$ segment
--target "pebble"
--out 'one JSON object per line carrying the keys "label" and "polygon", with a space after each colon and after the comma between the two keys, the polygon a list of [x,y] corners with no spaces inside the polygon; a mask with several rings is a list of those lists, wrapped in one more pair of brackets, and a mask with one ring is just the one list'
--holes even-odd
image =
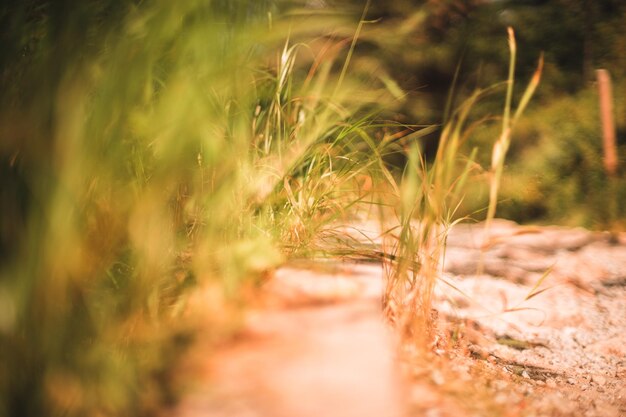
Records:
{"label": "pebble", "polygon": [[504,393],[500,393],[495,396],[494,401],[498,404],[505,404],[509,402],[510,400],[509,395]]}
{"label": "pebble", "polygon": [[567,381],[567,383],[571,385],[575,385],[576,384],[576,380],[573,378],[568,378]]}
{"label": "pebble", "polygon": [[591,377],[591,381],[596,383],[596,384],[600,386],[604,386],[606,383],[606,379],[604,376],[600,375],[594,375]]}
{"label": "pebble", "polygon": [[508,384],[504,381],[500,380],[496,380],[492,382],[492,386],[495,390],[500,391],[504,390],[508,388]]}
{"label": "pebble", "polygon": [[443,375],[440,371],[436,369],[432,371],[431,375],[431,379],[434,384],[440,386],[445,384],[445,379]]}
{"label": "pebble", "polygon": [[425,417],[441,417],[441,411],[437,409],[430,409],[426,411]]}

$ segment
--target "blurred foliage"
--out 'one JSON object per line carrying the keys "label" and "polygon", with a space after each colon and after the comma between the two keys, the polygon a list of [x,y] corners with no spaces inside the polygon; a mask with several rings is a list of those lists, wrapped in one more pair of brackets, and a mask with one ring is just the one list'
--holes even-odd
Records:
{"label": "blurred foliage", "polygon": [[[615,178],[607,176],[603,163],[602,137],[598,104],[598,97],[595,85],[571,95],[562,96],[528,112],[520,121],[515,134],[512,152],[515,156],[511,161],[508,169],[505,173],[501,195],[500,215],[524,222],[539,221],[573,226],[580,225],[597,229],[624,228],[623,222],[626,209],[626,180],[623,167],[625,162],[626,146],[624,139],[624,122],[620,121],[617,125],[619,134],[618,155],[622,167]],[[477,184],[469,194],[476,198],[468,198],[467,211],[478,210],[486,197],[486,187]],[[476,131],[475,137],[487,149],[491,136],[496,135],[499,126],[486,126]],[[624,96],[617,96],[616,109],[618,113],[624,113]],[[617,85],[617,90],[622,89],[621,85]]]}
{"label": "blurred foliage", "polygon": [[[524,116],[512,138],[509,161],[516,167],[507,177],[504,190],[507,198],[498,214],[521,221],[554,221],[605,228],[626,218],[621,181],[615,180],[612,186],[601,170],[602,153],[597,96],[595,92],[595,68],[607,68],[614,79],[620,156],[623,161],[624,128],[626,113],[622,104],[626,71],[626,5],[620,0],[526,0],[522,1],[456,0],[403,0],[391,2],[373,2],[368,18],[375,23],[366,26],[363,43],[359,45],[360,52],[380,57],[386,72],[406,94],[401,108],[393,110],[393,118],[408,123],[444,124],[455,107],[475,91],[496,85],[506,78],[507,60],[506,29],[509,25],[515,29],[518,47],[516,78],[523,84],[531,77],[540,54],[544,53],[545,63],[541,84],[530,108],[532,112]],[[470,117],[471,121],[488,125],[475,131],[467,141],[466,155],[477,145],[481,166],[488,167],[491,148],[498,137],[497,118],[504,104],[504,85],[500,83],[498,88],[483,96]],[[463,214],[474,213],[485,208],[487,199],[482,179],[490,174],[486,171],[474,180],[476,190],[469,195]],[[431,159],[436,153],[439,131],[423,139],[423,148]],[[536,189],[531,172],[541,176],[541,192],[516,194],[523,187]],[[607,201],[613,201],[611,217],[606,217]],[[514,96],[514,103],[520,101],[522,90],[517,89]]]}
{"label": "blurred foliage", "polygon": [[[204,285],[214,295],[206,307],[217,339],[232,327],[242,285],[251,285],[290,255],[324,249],[337,237],[328,225],[364,205],[390,204],[373,198],[379,177],[395,185],[390,169],[402,172],[407,152],[414,171],[427,175],[419,183],[395,184],[397,198],[404,187],[414,205],[401,213],[409,231],[412,217],[425,212],[436,223],[457,207],[426,207],[424,196],[447,205],[456,161],[427,169],[427,157],[437,158],[437,131],[418,129],[417,124],[455,122],[454,108],[476,90],[507,79],[506,25],[516,27],[521,80],[529,78],[541,50],[546,53],[546,71],[539,101],[521,121],[511,143],[513,169],[502,185],[508,203],[499,212],[520,220],[547,218],[601,226],[603,221],[623,218],[625,194],[622,177],[609,182],[602,170],[595,91],[589,84],[596,66],[610,69],[622,91],[626,59],[625,8],[618,0],[493,1],[479,0],[403,0],[369,3],[365,23],[357,24],[365,5],[363,1],[137,0],[29,0],[0,3],[0,280],[0,416],[148,415],[177,397],[170,365],[193,336],[190,321],[183,320],[189,288]],[[488,122],[476,131],[474,123],[503,109],[504,87],[483,98],[476,109],[461,117],[463,128],[475,133],[470,145],[479,147],[478,157],[489,155],[497,134]],[[453,161],[468,135],[455,130],[453,152],[441,151]],[[487,199],[478,189],[465,210],[485,208]],[[418,245],[432,232],[425,230],[406,239]],[[470,160],[465,167],[462,184],[475,170]],[[618,93],[618,115],[625,115],[623,100]],[[618,118],[622,133],[626,120]]]}
{"label": "blurred foliage", "polygon": [[[35,0],[1,4],[0,96],[0,168],[2,172],[0,250],[0,416],[148,415],[177,398],[171,364],[191,339],[193,322],[185,315],[188,289],[199,285],[210,289],[206,307],[213,338],[223,337],[235,323],[241,286],[252,284],[291,253],[311,247],[328,223],[345,215],[348,208],[360,205],[362,180],[377,174],[378,145],[369,135],[372,111],[394,99],[372,68],[345,60],[357,23],[338,14],[300,8],[298,4],[263,1],[133,1],[91,0],[82,2]],[[354,69],[346,78],[337,74],[350,63]]]}
{"label": "blurred foliage", "polygon": [[[409,95],[403,112],[414,119],[435,123],[442,120],[448,92],[452,85],[458,65],[460,69],[456,90],[460,102],[477,88],[484,88],[507,78],[508,54],[505,29],[510,26],[514,28],[518,44],[517,76],[525,80],[532,75],[541,51],[545,56],[546,66],[541,89],[538,93],[548,100],[552,95],[573,92],[586,87],[586,83],[594,78],[593,70],[600,67],[607,68],[617,79],[624,76],[626,54],[624,44],[626,37],[622,29],[626,16],[626,6],[620,0],[550,0],[497,1],[481,0],[401,0],[392,2],[373,2],[368,17],[374,24],[367,25],[364,35],[365,42],[359,45],[360,50],[379,56],[392,77]],[[484,112],[502,109],[500,100]],[[352,0],[356,14],[363,2]]]}

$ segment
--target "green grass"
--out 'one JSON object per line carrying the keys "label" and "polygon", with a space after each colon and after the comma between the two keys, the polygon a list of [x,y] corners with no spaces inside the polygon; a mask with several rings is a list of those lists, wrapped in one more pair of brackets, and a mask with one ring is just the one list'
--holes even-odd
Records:
{"label": "green grass", "polygon": [[[214,289],[208,324],[216,341],[234,330],[243,286],[254,286],[265,273],[290,258],[315,255],[384,258],[390,275],[385,300],[389,314],[405,330],[418,319],[428,326],[431,297],[445,243],[445,232],[459,217],[455,214],[476,164],[459,153],[469,131],[468,114],[482,93],[473,95],[454,113],[442,131],[438,153],[432,162],[421,156],[419,138],[431,130],[376,120],[380,110],[392,108],[404,94],[370,59],[360,60],[356,46],[368,7],[359,22],[350,22],[339,14],[296,10],[282,15],[282,3],[259,3],[251,9],[247,2],[160,1],[120,4],[100,0],[61,12],[48,6],[14,9],[13,21],[24,23],[7,31],[7,47],[2,57],[1,138],[2,208],[0,296],[0,416],[148,415],[175,401],[180,393],[172,383],[175,361],[196,334],[187,306],[188,295],[201,286]],[[345,235],[342,228],[357,217],[376,215],[388,216],[383,253]],[[408,159],[407,168],[388,166],[385,159],[399,152]]]}
{"label": "green grass", "polygon": [[31,45],[23,61],[6,64],[2,105],[2,168],[9,174],[2,179],[8,197],[1,205],[14,218],[3,222],[0,325],[0,415],[146,415],[176,399],[178,394],[170,382],[172,365],[195,334],[185,313],[187,294],[201,285],[218,289],[211,319],[216,339],[227,335],[237,318],[228,316],[240,303],[240,289],[290,257],[310,253],[333,230],[326,227],[369,199],[363,185],[381,170],[380,145],[369,136],[377,108],[393,98],[382,82],[371,82],[377,75],[359,72],[345,56],[352,53],[358,25],[331,14],[316,16],[308,12],[282,16],[272,7],[251,17],[247,8],[201,2],[155,2],[117,6],[101,0],[57,16],[55,9],[21,10],[32,29],[15,29],[15,51],[25,42]]}

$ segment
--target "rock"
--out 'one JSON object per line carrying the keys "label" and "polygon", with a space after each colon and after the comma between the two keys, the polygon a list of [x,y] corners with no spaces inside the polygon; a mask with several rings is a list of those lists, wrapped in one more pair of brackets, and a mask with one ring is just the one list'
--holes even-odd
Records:
{"label": "rock", "polygon": [[606,383],[606,379],[604,376],[600,375],[593,375],[591,378],[591,382],[593,382],[600,386],[604,386]]}
{"label": "rock", "polygon": [[507,244],[513,246],[526,248],[549,253],[561,250],[574,251],[579,249],[599,238],[599,236],[587,230],[581,228],[569,229],[558,227],[533,228],[531,227],[521,227],[509,236],[500,239]]}
{"label": "rock", "polygon": [[491,382],[491,386],[497,391],[500,391],[508,389],[509,385],[506,381],[500,380],[495,380]]}
{"label": "rock", "polygon": [[494,398],[494,401],[498,404],[505,404],[510,402],[510,399],[508,394],[504,393],[500,392],[502,393],[498,393]]}
{"label": "rock", "polygon": [[431,379],[434,384],[440,386],[445,384],[445,379],[443,375],[439,370],[436,369],[431,372]]}

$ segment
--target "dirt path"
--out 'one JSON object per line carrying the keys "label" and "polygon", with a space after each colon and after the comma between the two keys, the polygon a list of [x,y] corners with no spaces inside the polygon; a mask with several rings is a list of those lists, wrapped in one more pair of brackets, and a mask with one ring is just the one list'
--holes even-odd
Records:
{"label": "dirt path", "polygon": [[[353,417],[403,416],[402,384],[394,357],[395,345],[391,330],[385,325],[380,309],[380,295],[383,287],[381,265],[345,265],[336,263],[322,264],[282,268],[267,282],[255,304],[247,313],[243,330],[237,339],[220,348],[199,365],[205,368],[206,380],[200,379],[195,391],[176,410],[175,415],[189,417],[203,416],[244,417],[253,416],[294,417],[342,416]],[[202,344],[196,350],[202,350]]]}
{"label": "dirt path", "polygon": [[[440,328],[448,330],[441,339],[452,377],[462,380],[468,380],[484,389],[477,400],[467,408],[470,415],[626,416],[626,236],[616,238],[604,233],[592,233],[582,229],[520,227],[511,222],[499,221],[494,224],[490,240],[486,240],[481,226],[461,225],[451,233],[447,254],[445,279],[450,285],[439,286],[437,307],[441,318]],[[471,392],[481,390],[458,388],[447,390],[445,382],[440,385],[444,396],[478,397]],[[475,275],[481,256],[480,246],[488,247],[482,254],[483,274]],[[491,410],[492,414],[482,414],[480,408]]]}
{"label": "dirt path", "polygon": [[385,324],[379,308],[383,282],[382,269],[378,264],[322,263],[281,268],[264,286],[260,300],[246,315],[244,330],[236,340],[208,354],[201,343],[196,346],[193,362],[203,376],[191,392],[170,415],[242,417],[253,416],[430,416],[626,416],[626,235],[614,240],[607,234],[575,229],[521,227],[511,222],[496,221],[487,240],[480,225],[460,225],[450,233],[444,275],[437,289],[438,335],[428,354],[417,350],[408,343],[400,346]]}

